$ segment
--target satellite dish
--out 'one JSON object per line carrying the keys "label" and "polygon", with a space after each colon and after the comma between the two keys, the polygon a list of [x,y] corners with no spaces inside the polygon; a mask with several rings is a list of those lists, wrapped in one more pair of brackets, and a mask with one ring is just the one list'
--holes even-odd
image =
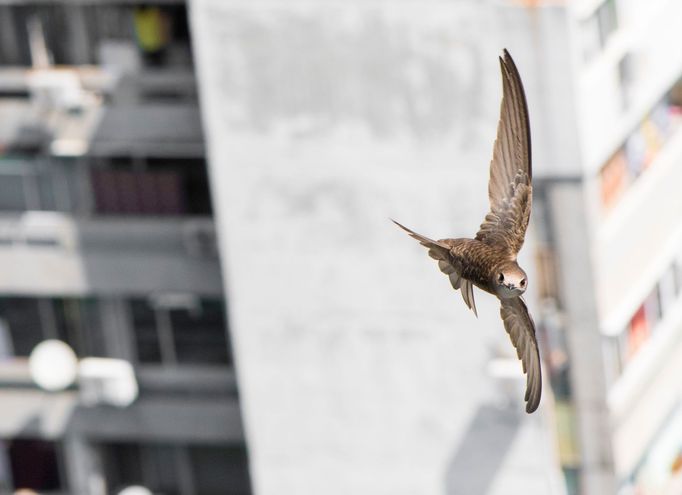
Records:
{"label": "satellite dish", "polygon": [[77,375],[78,367],[78,360],[73,350],[65,343],[59,340],[46,340],[37,345],[32,351],[29,358],[29,369],[32,380],[41,388],[48,391],[59,391],[67,388],[74,383]]}
{"label": "satellite dish", "polygon": [[154,495],[148,488],[141,486],[129,486],[120,491],[117,495]]}

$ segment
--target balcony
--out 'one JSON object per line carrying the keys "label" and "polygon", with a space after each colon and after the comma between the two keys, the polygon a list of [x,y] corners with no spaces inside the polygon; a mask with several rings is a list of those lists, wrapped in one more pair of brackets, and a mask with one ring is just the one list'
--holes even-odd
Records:
{"label": "balcony", "polygon": [[[178,442],[243,443],[243,434],[237,399],[234,372],[230,369],[191,368],[170,370],[149,366],[136,371],[141,391],[141,397],[129,407],[120,409],[107,406],[86,407],[79,405],[78,392],[74,389],[51,393],[40,390],[32,383],[25,358],[0,361],[0,386],[5,407],[0,415],[0,434],[5,438],[37,438],[53,440],[63,437],[66,432],[76,432],[101,440],[145,439],[151,441]],[[192,394],[192,401],[187,400],[187,394]]]}
{"label": "balcony", "polygon": [[122,156],[145,157],[187,158],[202,158],[204,154],[204,143],[199,108],[194,104],[185,104],[181,103],[165,104],[152,103],[139,106],[133,104],[108,107],[93,138],[89,154],[97,157]]}
{"label": "balcony", "polygon": [[682,153],[682,129],[678,129],[658,155],[647,171],[631,188],[608,220],[601,228],[597,235],[593,255],[598,292],[599,307],[605,333],[614,334],[626,325],[629,319],[676,255],[682,242],[682,230],[678,227],[679,211],[682,211],[682,197],[676,189],[682,178],[682,169],[678,166]]}
{"label": "balcony", "polygon": [[222,291],[219,264],[215,246],[215,233],[212,221],[206,218],[110,218],[80,219],[54,212],[27,212],[0,216],[0,292],[16,294],[85,294],[94,292],[103,294],[164,292],[188,292],[204,295],[220,295]]}
{"label": "balcony", "polygon": [[[221,294],[221,286],[206,168],[203,158],[203,138],[197,109],[190,104],[146,105],[135,107],[94,108],[70,116],[69,112],[56,111],[54,119],[69,118],[72,125],[60,125],[58,134],[48,125],[43,132],[30,132],[31,140],[19,131],[34,121],[30,113],[16,112],[17,108],[33,108],[27,101],[2,101],[0,107],[15,116],[15,120],[0,131],[0,141],[5,143],[5,154],[0,156],[0,252],[1,256],[0,292],[20,294],[146,293],[150,291],[175,291],[209,295]],[[132,121],[132,127],[122,123]]]}

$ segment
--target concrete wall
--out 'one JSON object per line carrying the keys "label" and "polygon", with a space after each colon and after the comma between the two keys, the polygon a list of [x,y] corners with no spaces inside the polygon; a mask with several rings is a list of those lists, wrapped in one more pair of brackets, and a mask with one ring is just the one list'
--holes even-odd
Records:
{"label": "concrete wall", "polygon": [[[501,93],[497,57],[505,43],[494,36],[497,26],[489,8],[472,1],[310,2],[195,0],[191,3],[194,44],[210,158],[211,179],[254,489],[258,495],[346,495],[561,493],[544,411],[531,416],[523,414],[521,377],[506,388],[485,372],[491,356],[514,356],[493,298],[477,292],[478,321],[420,246],[390,223],[390,216],[432,237],[473,236],[487,209],[487,175]],[[524,251],[523,262],[532,275],[532,240]]]}

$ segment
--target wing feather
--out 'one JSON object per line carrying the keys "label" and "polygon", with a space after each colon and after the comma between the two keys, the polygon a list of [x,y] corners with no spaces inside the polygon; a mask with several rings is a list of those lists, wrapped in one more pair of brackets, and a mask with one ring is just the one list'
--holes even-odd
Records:
{"label": "wing feather", "polygon": [[402,225],[394,220],[392,220],[397,226],[404,230],[421,244],[429,249],[429,256],[438,261],[439,268],[444,274],[448,275],[452,287],[456,290],[460,290],[465,303],[474,313],[477,316],[473,290],[473,283],[461,276],[461,268],[453,257],[450,252],[450,246],[444,241],[437,241],[421,235]]}
{"label": "wing feather", "polygon": [[526,405],[526,412],[531,413],[537,409],[540,401],[542,384],[540,356],[535,331],[535,326],[524,302],[520,297],[508,299],[501,299],[501,316],[506,330],[517,352],[517,356],[521,360],[523,371],[527,376],[525,397]]}
{"label": "wing feather", "polygon": [[474,298],[473,287],[473,283],[466,279],[461,279],[461,290],[462,296],[466,305],[473,311],[477,318],[477,311]]}
{"label": "wing feather", "polygon": [[496,138],[490,168],[489,191],[490,210],[476,235],[476,239],[495,246],[505,246],[512,257],[516,255],[522,246],[530,216],[532,197],[532,168],[530,130],[527,104],[521,79],[514,62],[506,49],[500,62],[503,84],[503,94]]}

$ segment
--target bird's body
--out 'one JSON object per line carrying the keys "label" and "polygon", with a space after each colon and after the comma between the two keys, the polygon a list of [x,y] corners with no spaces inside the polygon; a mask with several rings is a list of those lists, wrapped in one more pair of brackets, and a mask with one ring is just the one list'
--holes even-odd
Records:
{"label": "bird's body", "polygon": [[489,194],[490,208],[474,239],[465,238],[433,240],[396,223],[429,250],[429,255],[436,260],[441,271],[449,277],[452,287],[460,291],[466,305],[476,314],[473,286],[499,297],[501,317],[527,375],[526,412],[533,412],[538,406],[541,394],[541,374],[540,359],[533,321],[521,296],[527,288],[527,276],[515,259],[523,243],[531,212],[532,192],[532,175],[529,119],[524,91],[518,71],[509,53],[505,49],[504,58],[500,58],[503,83],[503,96],[497,134],[490,166]]}
{"label": "bird's body", "polygon": [[496,296],[507,297],[499,294],[495,285],[491,283],[493,275],[498,273],[510,261],[505,251],[475,239],[460,238],[458,239],[442,239],[438,242],[449,246],[452,259],[454,264],[461,268],[459,272],[462,278],[469,280],[478,288]]}

